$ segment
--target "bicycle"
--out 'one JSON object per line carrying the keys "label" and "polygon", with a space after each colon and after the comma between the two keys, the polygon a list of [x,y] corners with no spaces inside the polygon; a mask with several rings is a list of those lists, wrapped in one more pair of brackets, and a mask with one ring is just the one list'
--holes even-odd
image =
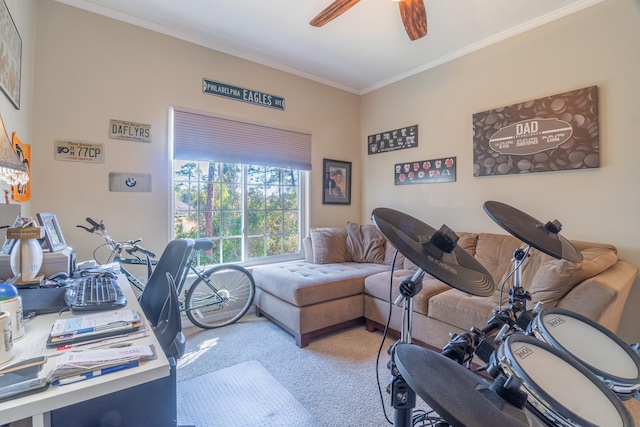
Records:
{"label": "bicycle", "polygon": [[[245,315],[252,304],[255,294],[255,282],[250,272],[241,266],[234,264],[217,265],[209,268],[195,266],[195,257],[199,251],[210,251],[213,247],[213,242],[206,238],[197,238],[192,252],[186,265],[184,275],[175,283],[181,309],[193,324],[204,329],[211,329],[230,325]],[[93,255],[97,263],[96,254],[100,248],[107,246],[111,252],[104,265],[117,263],[120,271],[140,294],[144,290],[145,284],[125,267],[125,265],[147,265],[147,279],[152,275],[153,265],[157,264],[156,254],[139,245],[142,239],[131,240],[123,242],[116,241],[109,235],[103,221],[97,222],[90,218],[85,218],[92,228],[81,225],[76,226],[91,233],[100,235],[106,242],[94,250]],[[185,285],[190,272],[197,277],[185,292]]]}

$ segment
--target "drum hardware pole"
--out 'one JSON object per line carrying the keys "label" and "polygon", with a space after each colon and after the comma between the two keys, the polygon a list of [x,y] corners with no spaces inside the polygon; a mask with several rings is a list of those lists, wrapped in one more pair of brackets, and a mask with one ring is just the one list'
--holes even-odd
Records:
{"label": "drum hardware pole", "polygon": [[521,267],[523,263],[529,255],[530,248],[532,247],[528,245],[525,249],[517,248],[514,252],[513,263],[514,261],[514,282],[512,287],[509,292],[509,297],[510,307],[517,313],[521,311],[526,311],[526,301],[531,299],[531,295],[521,287]]}
{"label": "drum hardware pole", "polygon": [[396,366],[395,355],[395,348],[398,343],[411,343],[412,312],[413,302],[413,297],[421,291],[423,286],[422,281],[425,271],[420,268],[413,275],[405,279],[400,283],[399,288],[400,294],[394,303],[398,307],[402,301],[403,312],[401,338],[387,351],[391,357],[388,366],[392,375],[392,379],[391,383],[387,389],[391,396],[391,404],[394,409],[394,427],[408,427],[412,426],[412,415],[416,402],[416,393],[406,382],[402,377]]}

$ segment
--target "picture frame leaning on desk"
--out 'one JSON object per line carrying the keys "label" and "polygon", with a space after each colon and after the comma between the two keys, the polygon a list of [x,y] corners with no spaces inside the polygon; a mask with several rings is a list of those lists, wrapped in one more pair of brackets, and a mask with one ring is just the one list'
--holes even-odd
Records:
{"label": "picture frame leaning on desk", "polygon": [[52,252],[56,252],[64,249],[67,247],[66,242],[59,223],[55,213],[47,212],[43,213],[37,213],[36,216],[38,221],[45,231],[45,239],[46,247]]}

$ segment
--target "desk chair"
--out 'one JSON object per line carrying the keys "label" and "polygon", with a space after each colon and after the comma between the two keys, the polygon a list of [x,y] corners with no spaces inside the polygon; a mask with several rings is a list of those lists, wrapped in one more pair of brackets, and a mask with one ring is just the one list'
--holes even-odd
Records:
{"label": "desk chair", "polygon": [[146,317],[149,321],[158,340],[167,357],[172,357],[176,360],[183,356],[185,345],[185,338],[182,332],[180,310],[175,281],[182,279],[186,265],[195,243],[193,239],[178,239],[170,242],[164,250],[143,291],[139,298],[139,302]]}

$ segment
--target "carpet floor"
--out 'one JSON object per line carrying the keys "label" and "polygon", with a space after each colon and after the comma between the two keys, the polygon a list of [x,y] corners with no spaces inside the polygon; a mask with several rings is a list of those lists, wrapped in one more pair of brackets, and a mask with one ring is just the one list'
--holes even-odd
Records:
{"label": "carpet floor", "polygon": [[[313,339],[308,347],[301,349],[296,346],[293,337],[268,320],[248,313],[240,322],[220,329],[205,330],[185,325],[184,331],[187,338],[187,352],[178,362],[178,391],[192,379],[249,361],[256,361],[304,408],[324,427],[380,427],[392,425],[393,414],[389,396],[384,390],[392,377],[386,366],[389,359],[386,349],[395,341],[388,338],[382,343],[382,334],[378,332],[371,333],[366,331],[362,324]],[[634,418],[636,425],[640,427],[640,402],[633,399],[624,402]],[[417,410],[428,409],[427,405],[418,397]],[[378,375],[383,392],[381,400],[378,390]],[[234,411],[239,413],[245,404],[235,405]],[[376,357],[380,347],[382,351],[378,362]],[[235,422],[230,424],[217,424],[235,426],[240,424]],[[466,409],[451,407],[452,411]],[[212,424],[195,424],[205,426]]]}
{"label": "carpet floor", "polygon": [[312,415],[257,361],[248,361],[179,383],[177,390],[178,412],[178,425],[194,425],[200,427],[230,426],[239,427],[285,427],[298,426],[321,427],[320,422]]}

